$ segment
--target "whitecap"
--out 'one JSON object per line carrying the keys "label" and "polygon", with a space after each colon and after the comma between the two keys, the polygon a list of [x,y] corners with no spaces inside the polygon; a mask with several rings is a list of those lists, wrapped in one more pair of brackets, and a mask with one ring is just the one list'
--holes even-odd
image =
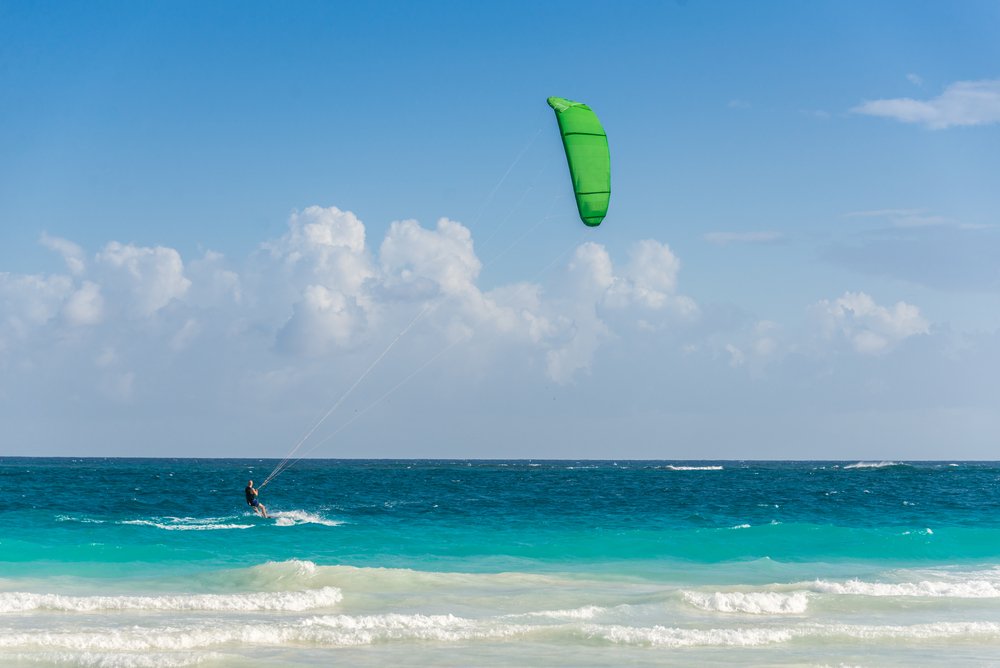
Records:
{"label": "whitecap", "polygon": [[592,639],[599,639],[616,644],[647,646],[674,647],[713,646],[756,646],[787,642],[795,636],[793,629],[783,628],[764,629],[760,628],[690,629],[660,626],[646,627],[636,627],[616,625],[586,625],[582,630],[585,635]]}
{"label": "whitecap", "polygon": [[859,469],[882,468],[898,466],[907,466],[907,464],[900,462],[889,461],[871,462],[866,462],[860,461],[856,463],[844,466],[844,470],[851,469]]}
{"label": "whitecap", "polygon": [[535,611],[530,612],[505,615],[504,618],[516,619],[519,618],[547,618],[561,620],[568,620],[591,619],[607,610],[605,608],[593,605],[588,605],[577,608]]}
{"label": "whitecap", "polygon": [[740,613],[763,615],[777,614],[783,615],[804,613],[808,607],[808,597],[806,592],[781,593],[777,592],[706,592],[684,591],[681,596],[688,603],[700,609],[711,612]]}
{"label": "whitecap", "polygon": [[305,524],[315,524],[332,527],[342,525],[342,521],[328,519],[316,514],[300,510],[291,510],[287,511],[279,511],[271,513],[270,517],[275,519],[276,526],[291,526]]}

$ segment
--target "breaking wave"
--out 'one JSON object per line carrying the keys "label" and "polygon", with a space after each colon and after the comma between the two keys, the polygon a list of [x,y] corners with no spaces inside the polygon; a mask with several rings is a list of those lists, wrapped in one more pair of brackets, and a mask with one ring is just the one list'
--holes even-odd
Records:
{"label": "breaking wave", "polygon": [[822,593],[879,597],[939,597],[973,599],[982,598],[1000,598],[1000,583],[983,580],[972,580],[955,582],[933,581],[926,581],[903,583],[886,583],[868,582],[855,579],[844,582],[833,582],[818,580],[811,585],[811,590]]}
{"label": "breaking wave", "polygon": [[684,591],[681,597],[688,603],[702,610],[714,612],[756,614],[760,615],[777,614],[803,614],[808,608],[808,595],[804,592],[783,593],[773,592],[706,592]]}

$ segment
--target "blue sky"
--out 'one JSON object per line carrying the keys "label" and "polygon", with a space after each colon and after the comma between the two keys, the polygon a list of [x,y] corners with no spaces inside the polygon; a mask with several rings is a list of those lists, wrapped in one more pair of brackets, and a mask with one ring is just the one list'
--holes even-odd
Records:
{"label": "blue sky", "polygon": [[[308,446],[313,456],[994,458],[1000,409],[1000,227],[1000,70],[1000,5],[985,2],[687,2],[668,3],[18,3],[0,3],[0,415],[0,453],[282,456],[417,317],[416,322],[323,424]],[[602,118],[611,142],[614,190],[609,217],[593,231],[577,221],[548,95],[586,101]]]}

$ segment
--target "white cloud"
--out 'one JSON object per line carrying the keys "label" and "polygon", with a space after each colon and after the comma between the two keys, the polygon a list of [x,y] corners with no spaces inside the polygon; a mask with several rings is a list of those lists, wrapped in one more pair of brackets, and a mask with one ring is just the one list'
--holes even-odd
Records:
{"label": "white cloud", "polygon": [[889,217],[903,217],[923,214],[923,209],[914,209],[900,208],[890,209],[882,209],[855,211],[844,214],[845,217],[856,218]]}
{"label": "white cloud", "polygon": [[833,117],[831,113],[825,110],[815,109],[805,109],[800,112],[809,117],[822,121],[826,121]]}
{"label": "white cloud", "polygon": [[600,302],[603,306],[616,309],[639,307],[652,311],[669,311],[687,318],[696,317],[698,313],[697,305],[690,298],[675,294],[681,264],[668,245],[652,240],[645,240],[637,243],[630,249],[628,262],[619,275],[615,275],[610,259],[603,247],[594,245],[600,250],[600,261],[594,264],[595,278],[604,294]]}
{"label": "white cloud", "polygon": [[922,209],[884,209],[852,212],[844,215],[849,218],[883,218],[893,227],[901,229],[930,228],[953,228],[961,230],[979,230],[990,229],[993,225],[974,223],[965,223],[946,216],[929,213]]}
{"label": "white cloud", "polygon": [[201,326],[196,318],[188,318],[172,337],[169,344],[170,349],[176,352],[189,348],[201,332]]}
{"label": "white cloud", "polygon": [[295,304],[293,315],[278,334],[278,347],[287,352],[311,355],[321,355],[329,352],[332,346],[346,346],[350,344],[357,333],[365,324],[364,312],[353,298],[333,289],[320,285],[310,285],[304,291],[302,300]]}
{"label": "white cloud", "polygon": [[175,249],[162,247],[143,247],[111,241],[97,257],[97,261],[112,277],[108,280],[116,286],[121,286],[129,296],[129,313],[143,317],[150,316],[185,294],[191,285],[191,281],[185,277],[183,263],[180,255]]}
{"label": "white cloud", "polygon": [[104,301],[98,285],[90,281],[84,281],[80,287],[67,300],[63,307],[63,313],[66,319],[70,324],[83,326],[88,325],[95,325],[102,321],[104,309]]}
{"label": "white cloud", "polygon": [[19,275],[0,272],[0,334],[0,338],[11,339],[24,337],[37,328],[46,324],[58,315],[64,302],[74,291],[73,281],[69,277],[61,276]]}
{"label": "white cloud", "polygon": [[[668,245],[652,240],[638,242],[631,250],[628,261],[621,272],[617,273],[608,251],[599,244],[588,242],[578,247],[568,267],[569,289],[574,298],[561,315],[570,321],[571,336],[568,342],[558,346],[547,354],[547,367],[550,378],[561,383],[569,382],[577,372],[589,370],[594,355],[602,343],[615,337],[615,322],[622,317],[629,319],[638,329],[648,332],[658,329],[647,318],[657,313],[688,320],[698,317],[698,305],[688,297],[675,294],[680,263]],[[599,307],[604,310],[603,315],[598,312]]]}
{"label": "white cloud", "polygon": [[745,363],[745,355],[738,347],[732,344],[726,344],[725,349],[730,356],[730,360],[729,362],[730,366],[735,368],[743,366]]}
{"label": "white cloud", "polygon": [[772,243],[780,240],[784,237],[781,233],[774,231],[752,231],[748,232],[714,232],[705,234],[703,238],[710,243],[721,245],[726,245],[736,243],[746,243],[750,244],[759,243]]}
{"label": "white cloud", "polygon": [[[66,431],[88,423],[94,432],[79,435],[78,442],[103,443],[102,436],[125,440],[129,425],[140,425],[164,453],[168,444],[213,443],[214,455],[240,454],[235,448],[254,443],[255,453],[275,455],[274,442],[295,436],[357,379],[420,312],[422,316],[363,383],[335,419],[354,415],[402,381],[410,383],[382,406],[388,411],[348,435],[361,441],[319,453],[369,454],[362,440],[417,443],[409,453],[432,457],[435,438],[468,440],[464,425],[485,425],[488,441],[522,428],[553,434],[560,426],[589,424],[573,435],[574,444],[599,437],[589,429],[643,418],[651,432],[687,418],[694,435],[734,407],[763,413],[836,403],[836,387],[808,380],[832,366],[841,388],[866,384],[874,353],[892,361],[925,350],[899,343],[930,332],[930,325],[914,305],[881,306],[865,293],[848,293],[812,307],[829,338],[813,346],[815,330],[762,320],[736,306],[697,303],[683,294],[682,262],[667,243],[646,239],[619,254],[597,243],[581,243],[562,268],[540,283],[520,281],[484,288],[472,233],[461,223],[445,218],[425,228],[413,220],[392,223],[382,239],[367,239],[364,224],[347,210],[312,207],[290,215],[287,231],[239,261],[208,251],[188,260],[175,249],[110,243],[94,254],[60,243],[70,256],[90,259],[56,276],[0,274],[0,418],[22,420],[25,435],[40,415],[67,414]],[[555,445],[546,453],[604,455],[596,446],[585,452]],[[145,419],[159,415],[179,418],[151,429]],[[808,392],[828,392],[809,405]],[[496,453],[478,445],[469,454]],[[899,384],[888,378],[886,396]]]}
{"label": "white cloud", "polygon": [[288,222],[289,231],[278,240],[263,244],[263,248],[282,264],[292,277],[291,281],[303,280],[309,284],[318,283],[349,295],[357,295],[364,281],[373,273],[365,242],[366,237],[364,224],[351,212],[341,210],[336,207],[325,208],[313,206],[291,215]]}
{"label": "white cloud", "polygon": [[842,336],[848,340],[856,352],[863,354],[880,354],[886,352],[896,344],[910,337],[929,333],[929,323],[920,313],[916,306],[900,301],[890,308],[878,305],[871,296],[863,292],[846,292],[834,301],[822,300],[813,307],[829,337]]}
{"label": "white cloud", "polygon": [[212,308],[222,303],[242,304],[244,296],[244,290],[239,273],[227,267],[225,258],[219,253],[208,251],[202,257],[189,263],[185,270],[185,275],[191,279],[191,288],[185,295],[185,300],[202,308]]}
{"label": "white cloud", "polygon": [[83,249],[76,244],[65,239],[51,236],[43,233],[40,240],[43,246],[61,254],[71,274],[76,275],[82,274],[86,268]]}
{"label": "white cloud", "polygon": [[645,240],[638,243],[632,251],[630,261],[626,267],[625,274],[631,282],[634,298],[653,310],[663,307],[668,297],[674,293],[677,285],[677,276],[682,266],[667,244],[662,244],[654,240]]}
{"label": "white cloud", "polygon": [[434,230],[425,229],[412,219],[392,223],[380,248],[379,257],[387,286],[397,288],[428,283],[447,295],[467,294],[476,290],[474,284],[482,265],[474,251],[471,232],[459,223],[442,217]]}
{"label": "white cloud", "polygon": [[909,73],[906,75],[906,79],[915,85],[919,86],[923,85],[923,81],[922,77],[915,73]]}
{"label": "white cloud", "polygon": [[898,98],[867,101],[851,110],[855,113],[890,118],[903,122],[920,124],[932,129],[943,129],[956,126],[984,125],[1000,122],[1000,80],[959,81],[948,86],[940,96],[927,100],[918,100],[910,98]]}

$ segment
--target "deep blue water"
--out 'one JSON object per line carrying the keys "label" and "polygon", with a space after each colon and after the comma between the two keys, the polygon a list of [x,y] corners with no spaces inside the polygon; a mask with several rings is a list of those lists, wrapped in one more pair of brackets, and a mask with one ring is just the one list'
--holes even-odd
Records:
{"label": "deep blue water", "polygon": [[[283,531],[249,513],[241,491],[249,477],[261,482],[277,462],[265,460],[167,459],[58,459],[0,458],[0,492],[3,496],[4,534],[0,561],[7,569],[60,571],[60,564],[129,564],[139,570],[152,563],[173,562],[191,567],[295,558],[350,565],[491,570],[529,561],[541,569],[579,562],[680,559],[704,563],[762,558],[790,561],[826,559],[959,560],[1000,557],[1000,464],[925,462],[860,467],[854,462],[414,461],[307,460],[282,473],[260,495],[280,525],[295,524],[297,531]],[[209,530],[212,525],[245,524],[250,531]],[[183,520],[206,527],[183,531]]]}

